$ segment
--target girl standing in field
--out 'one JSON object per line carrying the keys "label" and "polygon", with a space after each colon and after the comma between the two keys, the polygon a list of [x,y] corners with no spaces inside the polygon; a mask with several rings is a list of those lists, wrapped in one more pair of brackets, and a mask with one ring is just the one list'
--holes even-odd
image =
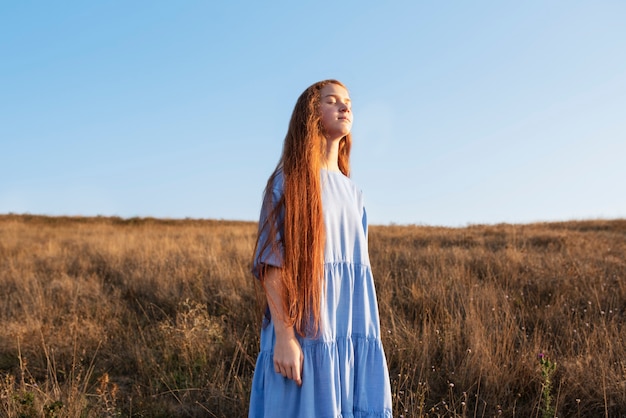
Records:
{"label": "girl standing in field", "polygon": [[361,193],[349,178],[352,117],[350,97],[345,86],[336,80],[325,80],[312,85],[301,94],[293,111],[279,164],[269,179],[265,191],[253,264],[253,274],[263,283],[268,309],[261,334],[260,349],[253,378],[249,417],[311,418],[362,417],[392,418],[390,382],[381,339],[378,309],[367,245],[367,221]]}

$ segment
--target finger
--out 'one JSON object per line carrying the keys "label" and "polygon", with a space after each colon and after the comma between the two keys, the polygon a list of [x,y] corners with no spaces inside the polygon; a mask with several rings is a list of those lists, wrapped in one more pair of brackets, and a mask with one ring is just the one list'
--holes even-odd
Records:
{"label": "finger", "polygon": [[289,367],[287,367],[285,377],[287,377],[289,379],[294,380],[294,375],[293,368]]}
{"label": "finger", "polygon": [[278,364],[275,365],[275,370],[277,374],[282,374],[280,375],[285,376],[286,372],[285,373],[285,368]]}
{"label": "finger", "polygon": [[302,385],[301,372],[302,371],[298,370],[294,373],[294,377],[293,379],[299,387],[300,386]]}
{"label": "finger", "polygon": [[304,356],[302,352],[300,356],[300,361],[298,365],[299,366],[297,372],[297,378],[296,382],[300,387],[302,384],[302,376],[303,372]]}
{"label": "finger", "polygon": [[302,368],[301,363],[299,363],[294,366],[293,376],[293,380],[298,384],[296,385],[300,386],[302,385],[301,372]]}

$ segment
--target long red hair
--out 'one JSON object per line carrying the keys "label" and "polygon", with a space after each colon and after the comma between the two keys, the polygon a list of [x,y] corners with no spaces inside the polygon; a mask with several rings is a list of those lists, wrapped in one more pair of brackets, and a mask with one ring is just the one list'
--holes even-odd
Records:
{"label": "long red hair", "polygon": [[[284,188],[283,195],[277,205],[274,206],[260,231],[268,227],[269,237],[276,237],[277,228],[282,231],[283,265],[281,272],[283,311],[287,322],[300,335],[315,335],[320,331],[321,302],[324,289],[324,260],[325,234],[322,208],[321,177],[322,160],[326,151],[326,141],[320,115],[321,89],[331,83],[346,87],[337,80],[324,80],[311,85],[299,97],[294,108],[284,142],[282,155],[276,169],[268,181],[265,191],[265,199],[271,198],[276,176],[279,171],[283,172]],[[340,140],[338,162],[341,172],[347,176],[351,175],[349,162],[352,139],[350,133]],[[271,246],[272,251],[280,251],[278,245],[270,240],[260,244],[258,237],[256,245]],[[261,253],[267,249],[262,247]]]}

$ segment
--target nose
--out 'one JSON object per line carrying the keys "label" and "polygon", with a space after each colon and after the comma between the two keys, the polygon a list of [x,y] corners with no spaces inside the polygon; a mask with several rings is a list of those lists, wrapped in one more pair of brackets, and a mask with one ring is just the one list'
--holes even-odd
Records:
{"label": "nose", "polygon": [[342,103],[339,110],[342,112],[346,112],[346,113],[350,112],[350,108],[349,107],[346,103]]}

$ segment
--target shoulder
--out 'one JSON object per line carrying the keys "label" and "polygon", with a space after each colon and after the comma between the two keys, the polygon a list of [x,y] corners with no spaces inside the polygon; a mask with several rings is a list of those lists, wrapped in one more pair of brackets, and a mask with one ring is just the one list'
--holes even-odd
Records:
{"label": "shoulder", "polygon": [[270,181],[268,182],[268,186],[270,186],[272,191],[274,192],[278,191],[282,193],[282,192],[284,188],[284,176],[283,169],[279,167],[274,172],[270,177]]}
{"label": "shoulder", "polygon": [[352,191],[359,199],[363,199],[363,192],[359,186],[352,179],[352,177],[349,177],[342,173],[341,176],[348,185]]}
{"label": "shoulder", "polygon": [[351,182],[350,183],[358,206],[363,210],[365,209],[365,199],[364,194],[361,188],[350,178],[347,179]]}
{"label": "shoulder", "polygon": [[339,188],[345,196],[350,196],[351,199],[354,199],[359,206],[363,206],[363,193],[361,188],[356,184],[352,178],[347,176],[342,173],[336,172],[326,174],[334,178],[334,182]]}
{"label": "shoulder", "polygon": [[281,200],[284,193],[284,176],[282,168],[277,168],[270,176],[267,183],[264,193],[264,204],[270,204],[273,206],[277,205]]}

